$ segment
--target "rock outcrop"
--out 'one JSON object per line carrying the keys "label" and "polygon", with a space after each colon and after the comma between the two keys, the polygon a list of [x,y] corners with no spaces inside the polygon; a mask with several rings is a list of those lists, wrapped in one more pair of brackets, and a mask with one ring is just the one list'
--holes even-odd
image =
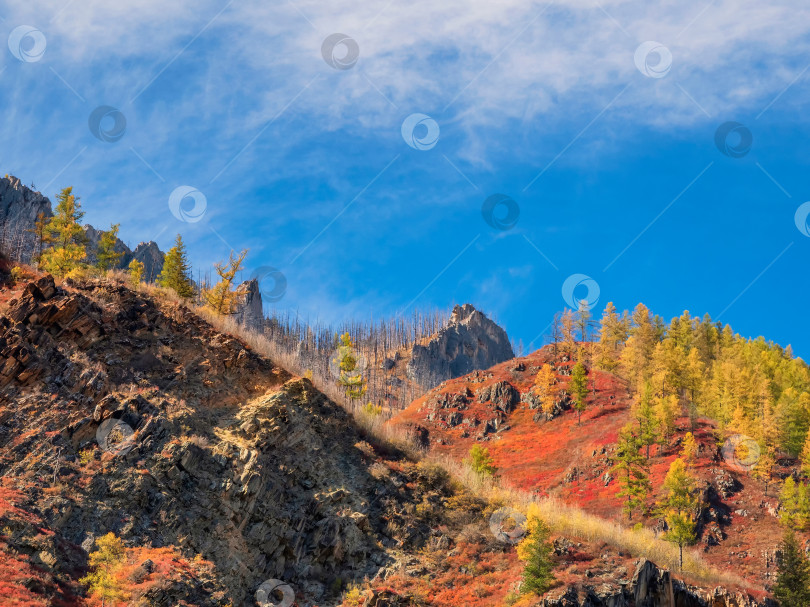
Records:
{"label": "rock outcrop", "polygon": [[241,284],[238,289],[242,294],[234,315],[237,322],[256,332],[261,332],[264,325],[264,320],[263,303],[258,280],[254,278]]}
{"label": "rock outcrop", "polygon": [[711,591],[701,590],[672,577],[669,571],[660,569],[650,561],[643,559],[638,563],[633,577],[629,584],[625,581],[616,585],[604,584],[597,588],[584,585],[569,586],[561,591],[553,591],[542,600],[541,607],[711,607],[777,607],[776,603],[769,599],[758,601],[749,595],[741,592],[734,592],[719,587]]}
{"label": "rock outcrop", "polygon": [[425,388],[429,389],[448,379],[459,377],[478,369],[485,369],[515,357],[506,332],[498,325],[470,304],[455,307],[447,324],[424,345],[418,344],[413,346],[406,372],[409,378]]}
{"label": "rock outcrop", "polygon": [[52,216],[51,204],[48,198],[22,184],[18,178],[8,175],[0,179],[0,249],[6,252],[9,257],[28,263],[36,253],[37,240],[33,230],[38,215],[42,213],[47,217]]}

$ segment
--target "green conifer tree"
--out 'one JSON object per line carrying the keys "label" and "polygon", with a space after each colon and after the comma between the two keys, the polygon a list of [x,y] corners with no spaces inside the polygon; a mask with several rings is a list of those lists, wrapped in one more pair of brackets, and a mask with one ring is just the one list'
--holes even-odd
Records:
{"label": "green conifer tree", "polygon": [[661,506],[666,514],[666,519],[669,529],[663,538],[679,546],[680,568],[683,568],[683,547],[695,542],[695,523],[693,517],[698,501],[695,495],[695,481],[687,471],[685,462],[679,458],[672,462],[664,483],[665,496]]}
{"label": "green conifer tree", "polygon": [[537,595],[542,595],[549,590],[554,580],[552,555],[553,549],[549,541],[550,527],[540,518],[534,519],[529,536],[523,541],[527,543],[521,546],[521,553],[525,561],[523,576],[523,583],[521,587],[521,593],[533,593]]}
{"label": "green conifer tree", "polygon": [[804,554],[794,533],[791,529],[786,529],[780,548],[782,555],[781,561],[778,566],[776,582],[773,591],[774,595],[782,607],[807,607],[810,603],[810,566]]}
{"label": "green conifer tree", "polygon": [[190,276],[191,269],[187,257],[185,246],[179,233],[175,241],[175,245],[166,253],[162,270],[157,281],[160,286],[173,289],[180,297],[188,299],[194,296],[194,286]]}
{"label": "green conifer tree", "polygon": [[641,446],[639,438],[634,432],[633,426],[629,424],[620,431],[616,452],[616,462],[612,470],[618,473],[618,478],[620,489],[618,496],[625,498],[623,510],[630,519],[634,510],[643,505],[652,485],[647,477],[644,457],[639,453]]}
{"label": "green conifer tree", "polygon": [[788,476],[785,480],[782,490],[780,494],[781,508],[780,518],[782,523],[789,529],[794,530],[800,526],[801,520],[801,502],[798,488],[792,476]]}
{"label": "green conifer tree", "polygon": [[653,388],[648,380],[644,386],[635,415],[639,425],[639,438],[641,445],[646,448],[646,459],[649,460],[650,456],[650,447],[655,444],[658,438],[656,412],[653,403]]}
{"label": "green conifer tree", "polygon": [[469,453],[469,458],[468,462],[474,471],[481,475],[488,476],[494,475],[497,470],[494,461],[487,448],[476,444],[471,449]]}
{"label": "green conifer tree", "polygon": [[573,367],[569,384],[569,390],[574,401],[574,407],[578,414],[578,424],[581,424],[581,414],[586,408],[586,400],[588,392],[587,379],[587,373],[585,367],[581,362],[577,362]]}

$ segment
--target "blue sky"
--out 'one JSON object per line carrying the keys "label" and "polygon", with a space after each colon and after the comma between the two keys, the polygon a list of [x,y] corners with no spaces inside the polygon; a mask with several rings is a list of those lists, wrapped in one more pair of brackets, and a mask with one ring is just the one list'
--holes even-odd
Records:
{"label": "blue sky", "polygon": [[[810,7],[799,0],[650,2],[567,0],[548,4],[513,0],[495,3],[368,1],[218,1],[139,2],[7,0],[0,8],[0,39],[7,40],[0,59],[0,170],[34,184],[51,198],[68,184],[82,197],[87,221],[101,228],[117,221],[128,244],[154,239],[164,249],[182,232],[195,267],[206,269],[233,249],[250,248],[245,278],[258,267],[276,267],[286,278],[286,289],[275,305],[321,321],[387,316],[470,301],[500,320],[513,339],[538,348],[553,314],[574,298],[591,297],[600,311],[609,300],[622,310],[642,301],[667,320],[687,309],[728,322],[739,333],[792,344],[797,355],[810,356],[810,331],[803,311],[810,296],[807,273],[810,242],[803,203],[809,200],[807,144],[810,127],[802,104],[810,91]],[[495,194],[514,202],[495,204],[496,221],[485,222],[481,208]],[[96,128],[87,122],[99,106],[108,106]],[[182,187],[199,192],[181,201]]]}

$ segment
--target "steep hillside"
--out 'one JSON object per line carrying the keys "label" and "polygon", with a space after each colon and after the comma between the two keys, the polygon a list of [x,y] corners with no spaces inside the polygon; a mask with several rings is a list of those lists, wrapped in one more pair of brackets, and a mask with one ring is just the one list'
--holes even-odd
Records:
{"label": "steep hillside", "polygon": [[41,574],[29,592],[69,604],[79,591],[76,582],[98,537],[113,532],[132,547],[174,547],[184,559],[199,555],[212,565],[205,578],[189,565],[189,577],[166,587],[136,587],[134,594],[164,593],[161,604],[253,604],[254,593],[264,580],[280,579],[295,589],[303,604],[335,605],[346,583],[373,577],[395,565],[406,551],[414,551],[431,536],[431,528],[415,504],[430,505],[444,491],[419,485],[417,468],[395,452],[376,452],[343,411],[303,379],[296,379],[230,336],[218,332],[181,304],[149,298],[114,283],[98,281],[57,285],[48,276],[13,294],[0,318],[0,469],[4,491],[0,524],[4,548]]}
{"label": "steep hillside", "polygon": [[[676,432],[665,444],[652,446],[649,473],[653,486],[645,515],[627,523],[614,470],[618,431],[631,420],[631,404],[625,382],[610,373],[592,369],[589,379],[590,391],[580,425],[566,390],[573,364],[565,354],[554,356],[552,345],[526,356],[446,382],[417,400],[390,422],[410,431],[435,454],[446,454],[458,461],[466,459],[473,445],[487,446],[502,482],[540,497],[553,497],[597,516],[630,525],[640,522],[659,533],[665,528],[651,508],[662,493],[663,480],[672,461],[678,457],[683,436],[692,429],[700,449],[693,467],[705,506],[698,517],[699,547],[706,561],[723,570],[737,573],[761,589],[773,584],[775,569],[775,549],[782,532],[777,517],[779,503],[773,482],[766,495],[764,484],[724,460],[715,434],[716,423],[699,417],[693,430],[687,417],[676,419]],[[532,390],[536,374],[543,363],[552,363],[563,392],[557,404],[557,414],[550,418],[542,412]]]}

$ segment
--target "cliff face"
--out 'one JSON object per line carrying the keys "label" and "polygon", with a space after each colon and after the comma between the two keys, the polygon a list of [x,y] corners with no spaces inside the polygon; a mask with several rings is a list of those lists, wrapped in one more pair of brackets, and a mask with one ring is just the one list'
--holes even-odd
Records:
{"label": "cliff face", "polygon": [[0,178],[0,246],[9,256],[22,261],[28,263],[36,252],[36,237],[32,231],[39,212],[48,217],[52,216],[51,205],[50,201],[40,193],[24,186],[18,178],[11,176]]}
{"label": "cliff face", "polygon": [[427,388],[431,388],[448,379],[459,377],[478,369],[485,369],[515,357],[506,332],[469,303],[462,306],[456,306],[447,325],[443,328],[425,345],[415,345],[406,371],[409,378]]}

